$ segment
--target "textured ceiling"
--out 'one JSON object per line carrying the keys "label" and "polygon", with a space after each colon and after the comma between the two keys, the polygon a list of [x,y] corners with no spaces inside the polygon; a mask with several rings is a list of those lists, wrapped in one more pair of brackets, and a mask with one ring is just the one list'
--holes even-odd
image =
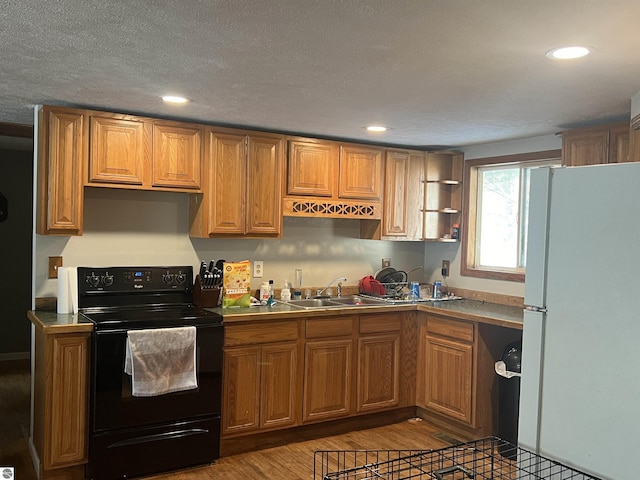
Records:
{"label": "textured ceiling", "polygon": [[[7,0],[0,2],[0,121],[31,124],[33,104],[70,105],[280,131],[415,146],[462,146],[555,133],[566,128],[629,118],[631,97],[640,90],[640,2],[636,0],[335,0],[235,0],[231,1],[91,0]],[[552,47],[581,43],[595,48],[593,55],[568,63],[549,60],[543,54]],[[179,108],[163,105],[158,96],[169,93],[183,94],[193,101]],[[372,122],[392,127],[386,134],[369,134],[361,127]]]}

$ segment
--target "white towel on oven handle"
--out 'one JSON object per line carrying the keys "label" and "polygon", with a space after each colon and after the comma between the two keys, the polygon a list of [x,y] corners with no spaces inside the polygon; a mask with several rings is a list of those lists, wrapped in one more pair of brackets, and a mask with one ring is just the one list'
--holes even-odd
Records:
{"label": "white towel on oven handle", "polygon": [[132,395],[140,397],[161,395],[168,393],[197,388],[196,363],[196,326],[191,326],[183,327],[134,330],[128,330],[127,335],[124,371],[132,377]]}

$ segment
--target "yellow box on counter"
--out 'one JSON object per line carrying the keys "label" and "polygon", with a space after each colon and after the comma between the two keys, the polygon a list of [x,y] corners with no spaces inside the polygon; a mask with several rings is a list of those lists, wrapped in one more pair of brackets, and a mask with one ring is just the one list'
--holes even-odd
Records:
{"label": "yellow box on counter", "polygon": [[223,266],[223,293],[222,306],[223,308],[235,306],[238,307],[250,307],[250,276],[251,264],[249,260],[240,262],[225,262]]}

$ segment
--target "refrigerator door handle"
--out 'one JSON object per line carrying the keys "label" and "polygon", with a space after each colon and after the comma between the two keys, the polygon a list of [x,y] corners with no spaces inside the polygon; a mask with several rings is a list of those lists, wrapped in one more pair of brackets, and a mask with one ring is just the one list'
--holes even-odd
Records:
{"label": "refrigerator door handle", "polygon": [[524,308],[525,311],[532,312],[537,312],[545,314],[549,313],[545,307],[541,307],[535,306],[526,305]]}

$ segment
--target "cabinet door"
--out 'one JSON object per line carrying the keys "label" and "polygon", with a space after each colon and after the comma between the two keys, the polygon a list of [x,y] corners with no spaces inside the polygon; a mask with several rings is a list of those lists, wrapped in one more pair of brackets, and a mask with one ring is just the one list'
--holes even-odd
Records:
{"label": "cabinet door", "polygon": [[628,124],[610,128],[609,141],[609,150],[608,163],[623,163],[629,161],[630,145],[630,129]]}
{"label": "cabinet door", "polygon": [[311,341],[306,343],[305,352],[305,375],[303,417],[303,421],[325,420],[350,415],[351,389],[352,350],[352,340],[349,338],[341,340]]}
{"label": "cabinet door", "polygon": [[389,151],[386,155],[384,201],[383,236],[392,236],[402,238],[407,236],[407,219],[409,171],[409,154],[405,152],[395,152]]}
{"label": "cabinet door", "polygon": [[568,133],[563,135],[562,156],[562,164],[568,166],[575,166],[601,164],[608,162],[609,145],[609,129],[605,129],[595,131],[576,133]]}
{"label": "cabinet door", "polygon": [[245,234],[246,188],[247,166],[246,159],[246,135],[220,134],[212,131],[209,135],[209,150],[211,170],[208,174],[211,187],[210,198],[211,206],[210,233],[235,234]]}
{"label": "cabinet door", "polygon": [[389,334],[381,336],[368,336],[360,337],[358,350],[359,358],[357,405],[358,412],[398,406],[399,400],[400,334]]}
{"label": "cabinet door", "polygon": [[88,382],[89,360],[89,334],[52,335],[50,339],[52,352],[52,363],[50,373],[50,377],[47,382],[50,393],[49,408],[50,422],[49,437],[45,444],[50,447],[45,449],[44,460],[44,467],[49,468],[67,466],[86,463],[87,455]]}
{"label": "cabinet door", "polygon": [[318,142],[296,141],[291,140],[289,144],[288,179],[287,184],[287,193],[291,195],[307,195],[325,197],[332,197],[335,191],[338,173],[337,169],[339,154],[338,146],[330,142]]}
{"label": "cabinet door", "polygon": [[37,233],[43,234],[82,235],[83,195],[83,178],[84,166],[88,157],[88,123],[84,114],[70,109],[60,109],[44,107],[41,113],[42,125],[42,133],[38,140],[39,169],[38,174],[38,229]]}
{"label": "cabinet door", "polygon": [[122,119],[93,115],[90,122],[91,142],[89,164],[89,182],[141,185],[144,183],[144,174],[145,168],[150,168],[149,158],[151,153],[145,142],[149,139],[148,126],[142,121]]}
{"label": "cabinet door", "polygon": [[410,240],[421,240],[423,236],[423,221],[424,215],[423,211],[425,180],[425,155],[421,152],[388,151],[386,156],[385,173],[383,229],[382,236],[387,237]]}
{"label": "cabinet door", "polygon": [[201,184],[201,148],[202,128],[162,124],[154,124],[153,129],[153,186],[192,189],[199,189]]}
{"label": "cabinet door", "polygon": [[227,348],[224,353],[223,382],[224,386],[222,416],[222,435],[255,430],[259,428],[260,373],[261,347],[256,347]]}
{"label": "cabinet door", "polygon": [[472,416],[473,345],[435,336],[427,335],[424,344],[425,351],[424,356],[426,365],[424,382],[424,389],[425,407],[471,425]]}
{"label": "cabinet door", "polygon": [[296,424],[298,399],[298,378],[297,371],[298,365],[297,344],[263,346],[262,353],[261,397],[260,422],[261,428],[292,426]]}
{"label": "cabinet door", "polygon": [[376,200],[382,199],[382,157],[383,149],[352,146],[341,146],[340,153],[339,197],[344,198],[350,198]]}
{"label": "cabinet door", "polygon": [[257,137],[249,137],[248,150],[247,199],[246,224],[246,233],[272,236],[281,234],[282,216],[282,195],[283,175],[282,152],[282,142],[280,138]]}

